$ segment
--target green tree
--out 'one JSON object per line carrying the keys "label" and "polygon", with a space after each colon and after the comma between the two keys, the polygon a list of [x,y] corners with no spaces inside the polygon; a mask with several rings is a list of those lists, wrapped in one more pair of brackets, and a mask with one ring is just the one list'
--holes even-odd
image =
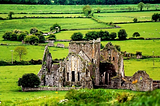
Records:
{"label": "green tree", "polygon": [[112,40],[116,38],[117,36],[118,35],[114,32],[111,32],[110,35],[109,35]]}
{"label": "green tree", "polygon": [[97,11],[97,13],[100,13],[101,10],[98,6]]}
{"label": "green tree", "polygon": [[52,34],[51,33],[47,39],[50,40],[56,40],[56,35]]}
{"label": "green tree", "polygon": [[155,12],[152,16],[152,21],[153,19],[156,23],[159,18],[160,20],[160,14],[156,13]]}
{"label": "green tree", "polygon": [[75,33],[71,36],[71,39],[74,41],[79,41],[83,39],[83,34],[81,32],[77,32]]}
{"label": "green tree", "polygon": [[92,8],[88,5],[87,5],[83,7],[83,13],[87,16],[91,14],[92,10]]}
{"label": "green tree", "polygon": [[15,33],[11,33],[10,36],[10,40],[13,41],[17,41],[17,34]]}
{"label": "green tree", "polygon": [[8,15],[9,19],[12,19],[12,15],[14,15],[14,12],[9,12]]}
{"label": "green tree", "polygon": [[135,17],[133,20],[134,23],[137,23],[138,21],[137,17],[136,19]]}
{"label": "green tree", "polygon": [[39,38],[39,43],[45,43],[45,39],[46,40],[44,36],[45,35],[41,35],[37,38]]}
{"label": "green tree", "polygon": [[8,32],[5,32],[3,36],[2,36],[4,40],[10,40],[10,35],[13,33],[10,31],[6,31]]}
{"label": "green tree", "polygon": [[30,29],[30,34],[34,34],[38,32],[38,29],[35,27],[34,27]]}
{"label": "green tree", "polygon": [[28,73],[30,74],[24,74],[21,79],[20,77],[18,81],[18,86],[27,87],[32,87],[30,88],[37,87],[40,85],[40,80],[38,76],[33,73]]}
{"label": "green tree", "polygon": [[126,31],[124,30],[126,29],[120,29],[118,33],[118,35],[119,39],[124,40],[126,39],[127,35]]}
{"label": "green tree", "polygon": [[90,40],[97,39],[99,37],[97,32],[95,31],[91,31],[85,34],[85,38],[86,40]]}
{"label": "green tree", "polygon": [[26,55],[27,55],[27,49],[23,46],[17,46],[14,50],[14,55],[19,57],[19,58],[21,62],[22,57]]}
{"label": "green tree", "polygon": [[35,35],[29,35],[27,36],[26,36],[25,40],[24,38],[25,43],[34,44],[39,42],[39,38]]}
{"label": "green tree", "polygon": [[134,32],[132,36],[135,37],[140,37],[140,34],[138,32]]}
{"label": "green tree", "polygon": [[28,35],[25,33],[21,33],[17,35],[17,40],[20,41],[24,40],[24,38]]}
{"label": "green tree", "polygon": [[141,3],[138,3],[138,9],[139,7],[141,12],[142,11],[145,5],[143,2],[139,2]]}
{"label": "green tree", "polygon": [[61,28],[62,27],[58,24],[57,23],[53,24],[50,28],[50,31],[53,31],[60,32]]}
{"label": "green tree", "polygon": [[96,39],[99,37],[102,39],[100,40],[109,40],[110,39],[109,34],[109,32],[108,31],[104,31],[100,30],[102,31],[98,32],[97,31],[98,35]]}

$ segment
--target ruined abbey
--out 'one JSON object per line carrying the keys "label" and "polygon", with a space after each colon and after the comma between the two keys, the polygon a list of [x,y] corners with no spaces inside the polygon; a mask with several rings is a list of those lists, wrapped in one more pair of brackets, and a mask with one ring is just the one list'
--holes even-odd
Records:
{"label": "ruined abbey", "polygon": [[[116,50],[118,49],[110,43],[106,44],[106,45],[101,51],[101,41],[102,40],[98,39],[97,40],[85,41],[71,41],[69,44],[69,53],[67,57],[62,61],[58,63],[53,63],[51,54],[49,51],[48,46],[45,47],[44,55],[43,56],[42,67],[38,74],[39,77],[41,81],[41,85],[44,86],[57,87],[61,88],[62,87],[70,87],[93,88],[105,88],[124,89],[129,89],[136,90],[137,88],[142,91],[146,91],[153,90],[154,86],[153,81],[145,71],[140,71],[136,72],[133,76],[129,77],[130,76],[125,76],[123,58],[123,56],[120,51]],[[132,82],[137,81],[136,85]]]}

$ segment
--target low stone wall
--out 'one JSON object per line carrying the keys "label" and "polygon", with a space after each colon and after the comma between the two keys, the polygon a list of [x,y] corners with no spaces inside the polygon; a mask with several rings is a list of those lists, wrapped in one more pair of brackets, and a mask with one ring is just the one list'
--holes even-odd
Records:
{"label": "low stone wall", "polygon": [[67,91],[71,89],[81,89],[83,87],[45,87],[31,88],[26,88],[22,87],[22,91],[24,92],[29,91],[44,91],[48,90],[51,91]]}

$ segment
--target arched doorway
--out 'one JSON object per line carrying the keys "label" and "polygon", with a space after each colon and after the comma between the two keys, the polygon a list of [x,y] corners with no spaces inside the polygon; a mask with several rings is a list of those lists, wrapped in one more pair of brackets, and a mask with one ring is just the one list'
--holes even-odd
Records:
{"label": "arched doorway", "polygon": [[101,79],[101,83],[99,84],[104,85],[110,85],[111,83],[111,78],[117,75],[116,74],[116,73],[114,65],[111,63],[106,62],[104,63],[100,63],[100,71]]}

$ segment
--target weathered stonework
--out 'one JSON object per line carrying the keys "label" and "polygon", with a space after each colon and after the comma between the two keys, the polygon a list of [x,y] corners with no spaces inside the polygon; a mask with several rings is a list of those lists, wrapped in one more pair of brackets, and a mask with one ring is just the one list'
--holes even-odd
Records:
{"label": "weathered stonework", "polygon": [[[128,89],[144,91],[153,90],[153,81],[145,71],[139,71],[136,73],[131,77],[129,77],[125,76],[124,69],[123,57],[121,53],[110,42],[105,46],[103,50],[99,49],[101,48],[101,41],[102,40],[98,39],[97,40],[85,41],[71,41],[69,44],[69,53],[67,57],[62,61],[58,63],[54,64],[52,62],[52,58],[51,54],[48,49],[48,46],[45,47],[45,49],[42,63],[42,67],[38,74],[39,77],[41,81],[41,85],[46,86],[62,88],[65,87],[73,87],[77,86],[83,88],[107,88],[124,89]],[[159,83],[158,85],[155,81],[154,86],[159,87]],[[131,83],[135,80],[137,80],[136,84]]]}

